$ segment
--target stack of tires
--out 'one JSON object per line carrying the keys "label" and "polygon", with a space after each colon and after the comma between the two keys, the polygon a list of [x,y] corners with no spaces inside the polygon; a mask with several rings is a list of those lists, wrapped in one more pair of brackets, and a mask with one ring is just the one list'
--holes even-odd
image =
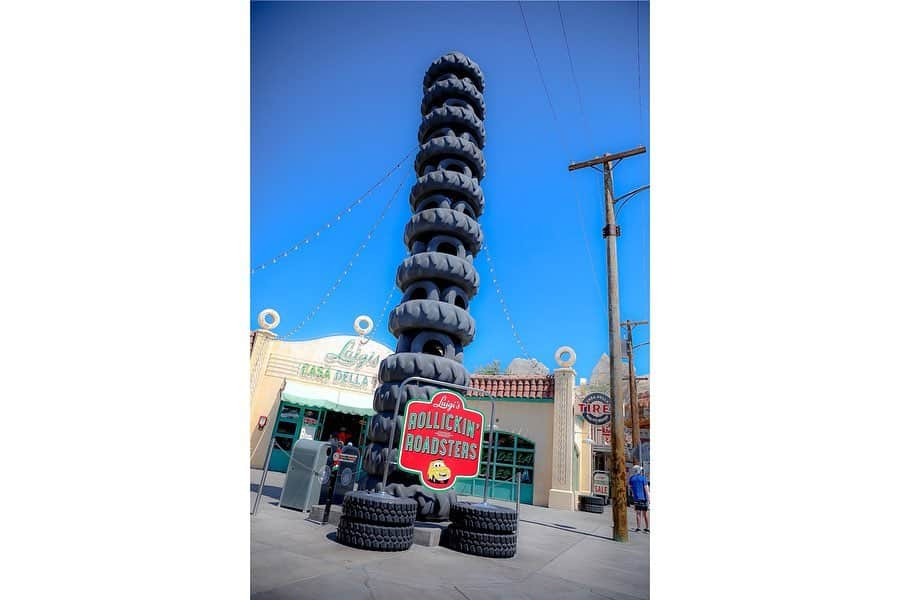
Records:
{"label": "stack of tires", "polygon": [[362,549],[381,551],[400,551],[409,549],[413,543],[414,527],[417,505],[414,500],[381,495],[363,491],[353,491],[344,496],[343,511],[337,530],[337,542]]}
{"label": "stack of tires", "polygon": [[509,558],[515,556],[517,545],[517,531],[518,515],[515,510],[499,506],[461,502],[455,504],[450,511],[451,524],[445,530],[446,544],[449,548],[470,554],[495,558]]}
{"label": "stack of tires", "polygon": [[604,511],[604,507],[607,502],[605,498],[601,496],[587,496],[583,495],[579,497],[579,509],[582,511],[602,514]]}
{"label": "stack of tires", "polygon": [[[388,469],[390,486],[385,491],[401,497],[416,498],[419,519],[446,520],[455,497],[452,492],[438,493],[418,486],[418,476],[397,470],[396,463],[406,403],[412,399],[427,400],[440,387],[412,382],[401,391],[401,381],[411,376],[420,376],[451,384],[469,385],[469,374],[463,365],[463,348],[475,338],[475,323],[469,312],[469,303],[478,291],[479,277],[473,262],[482,245],[482,231],[477,219],[483,214],[485,202],[479,182],[485,176],[484,145],[484,80],[478,64],[459,52],[450,52],[432,62],[423,79],[422,121],[418,133],[420,148],[415,160],[417,179],[408,198],[413,213],[404,231],[404,242],[410,254],[397,268],[396,283],[404,295],[389,316],[389,329],[398,339],[396,353],[382,360],[379,372],[380,385],[374,392],[373,407],[377,413],[370,421],[363,467],[368,475],[362,486],[368,489],[378,489],[384,469]],[[399,416],[396,424],[392,414],[399,403]],[[390,442],[392,424],[397,428]]]}

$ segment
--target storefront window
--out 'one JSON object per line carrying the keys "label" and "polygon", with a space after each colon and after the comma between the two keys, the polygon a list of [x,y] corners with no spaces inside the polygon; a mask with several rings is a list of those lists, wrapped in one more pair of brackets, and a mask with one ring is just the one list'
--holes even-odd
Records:
{"label": "storefront window", "polygon": [[299,420],[299,415],[300,409],[296,407],[288,406],[283,406],[281,412],[280,418],[282,419]]}
{"label": "storefront window", "polygon": [[291,450],[293,443],[293,438],[275,436],[275,445],[276,447],[288,452]]}
{"label": "storefront window", "polygon": [[534,455],[533,450],[529,452],[517,452],[516,456],[516,460],[515,464],[519,466],[533,466],[534,462]]}
{"label": "storefront window", "polygon": [[[495,433],[496,445],[497,448],[513,448],[515,444],[515,436],[509,434],[501,433]],[[489,433],[485,438],[486,441],[489,440]]]}
{"label": "storefront window", "polygon": [[514,482],[516,472],[522,472],[522,483],[529,484],[533,482],[534,451],[534,443],[513,434],[495,432],[496,445],[492,451],[489,445],[489,432],[485,432],[484,437],[484,448],[482,454],[481,477],[486,477],[489,470],[488,458],[496,465],[492,479],[496,482]]}
{"label": "storefront window", "polygon": [[280,420],[278,424],[276,429],[276,433],[285,435],[293,437],[296,430],[297,424],[296,422]]}
{"label": "storefront window", "polygon": [[498,481],[513,481],[513,470],[511,467],[499,466],[498,464],[495,474],[494,479]]}

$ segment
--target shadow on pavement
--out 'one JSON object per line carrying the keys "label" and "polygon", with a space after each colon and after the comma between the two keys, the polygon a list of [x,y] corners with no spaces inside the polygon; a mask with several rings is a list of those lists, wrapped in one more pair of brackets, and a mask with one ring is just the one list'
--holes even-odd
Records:
{"label": "shadow on pavement", "polygon": [[611,541],[615,541],[614,538],[596,534],[580,531],[569,526],[562,526],[555,524],[551,524],[532,521],[524,519],[520,519],[520,522],[533,524],[556,529],[567,532]]}
{"label": "shadow on pavement", "polygon": [[[276,486],[272,486],[266,485],[263,489],[263,495],[271,498],[280,499],[281,495],[282,488]],[[259,484],[251,483],[250,488],[251,492],[255,493],[258,492]]]}

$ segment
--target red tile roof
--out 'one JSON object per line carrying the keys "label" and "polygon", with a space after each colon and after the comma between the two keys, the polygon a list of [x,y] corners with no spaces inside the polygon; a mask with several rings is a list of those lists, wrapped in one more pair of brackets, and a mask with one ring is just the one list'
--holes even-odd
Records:
{"label": "red tile roof", "polygon": [[[554,376],[524,375],[489,375],[475,374],[470,377],[470,385],[485,390],[496,397],[501,398],[554,398]],[[485,396],[485,394],[473,391],[468,394],[474,397]]]}

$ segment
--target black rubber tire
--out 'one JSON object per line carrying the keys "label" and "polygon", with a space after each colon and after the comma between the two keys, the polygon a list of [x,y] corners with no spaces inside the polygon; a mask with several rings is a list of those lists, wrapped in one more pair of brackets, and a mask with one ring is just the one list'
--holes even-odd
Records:
{"label": "black rubber tire", "polygon": [[397,353],[388,356],[382,360],[379,369],[379,381],[402,381],[411,376],[418,376],[458,385],[468,385],[469,379],[469,374],[463,365],[447,358],[432,355],[415,353]]}
{"label": "black rubber tire", "polygon": [[461,138],[467,132],[471,137],[471,141],[475,143],[479,148],[483,149],[486,141],[486,132],[483,122],[471,108],[456,106],[442,106],[433,109],[422,119],[418,131],[418,142],[423,144],[433,137],[447,136],[447,132],[436,134],[437,131],[446,128],[451,130],[456,136]]}
{"label": "black rubber tire", "polygon": [[384,472],[385,464],[388,463],[388,474],[389,476],[398,470],[396,463],[398,455],[398,451],[396,446],[388,450],[385,444],[375,443],[371,443],[366,446],[362,461],[363,470],[370,475],[381,477]]}
{"label": "black rubber tire", "polygon": [[389,316],[388,327],[391,333],[396,337],[405,332],[412,330],[430,330],[442,332],[457,339],[462,346],[466,346],[473,340],[475,333],[475,321],[466,310],[445,302],[432,300],[409,300],[398,305],[391,312]]}
{"label": "black rubber tire", "polygon": [[467,163],[472,170],[474,177],[480,181],[486,175],[486,166],[483,153],[479,147],[472,142],[464,139],[452,136],[442,136],[431,139],[423,145],[416,157],[414,169],[417,175],[422,177],[422,169],[426,163],[437,158],[455,158]]}
{"label": "black rubber tire", "polygon": [[423,79],[423,91],[432,85],[436,79],[445,74],[450,73],[456,74],[459,78],[468,77],[480,92],[484,93],[484,78],[481,70],[478,64],[462,53],[458,51],[452,51],[434,60],[428,68]]}
{"label": "black rubber tire", "polygon": [[581,508],[582,511],[591,513],[602,514],[604,513],[604,506],[600,505],[584,504]]}
{"label": "black rubber tire", "polygon": [[[429,330],[422,331],[405,333],[398,336],[398,344],[397,351],[400,351],[400,339],[404,339],[407,348],[403,351],[418,353],[435,354],[454,360],[459,363],[463,363],[463,346],[447,334],[441,332]],[[426,351],[426,346],[430,343],[438,344],[440,348],[440,352]]]}
{"label": "black rubber tire", "polygon": [[585,496],[579,496],[579,509],[582,511],[600,514],[603,514],[605,501],[603,497]]}
{"label": "black rubber tire", "polygon": [[398,483],[392,483],[385,487],[386,493],[402,498],[407,498],[416,502],[417,506],[416,519],[427,521],[447,521],[453,506],[457,503],[457,496],[455,491],[436,492],[418,484],[406,485]]}
{"label": "black rubber tire", "polygon": [[[367,439],[371,442],[387,445],[391,432],[391,425],[394,421],[393,412],[380,412],[370,418],[367,434]],[[398,442],[402,435],[403,421],[403,415],[398,414],[397,419],[396,427],[393,434],[393,441],[392,446],[397,448]]]}
{"label": "black rubber tire", "polygon": [[489,533],[512,533],[517,531],[518,515],[514,509],[494,505],[482,506],[467,502],[459,502],[452,507],[449,515],[450,519],[457,527],[471,531],[479,531]]}
{"label": "black rubber tire", "polygon": [[418,506],[414,500],[393,496],[384,496],[363,491],[354,491],[345,494],[343,504],[342,515],[349,519],[362,522],[400,526],[410,526],[414,523]]}
{"label": "black rubber tire", "polygon": [[452,549],[469,554],[495,558],[509,558],[515,556],[517,543],[517,533],[489,533],[473,531],[462,529],[451,523],[446,530],[446,545]]}
{"label": "black rubber tire", "polygon": [[434,108],[444,105],[444,102],[451,99],[463,101],[469,105],[480,120],[485,120],[486,108],[483,95],[473,83],[455,76],[450,77],[436,81],[424,91],[421,107],[421,115],[425,115]]}
{"label": "black rubber tire", "polygon": [[337,541],[343,544],[363,549],[381,551],[397,551],[408,550],[413,543],[414,526],[387,526],[360,522],[348,519],[346,516],[342,516],[337,529]]}
{"label": "black rubber tire", "polygon": [[437,170],[419,177],[411,189],[409,199],[410,208],[414,212],[418,212],[418,207],[422,201],[430,196],[438,194],[447,194],[451,197],[458,197],[467,202],[472,208],[476,217],[480,217],[484,211],[485,202],[482,190],[477,179],[455,171]]}
{"label": "black rubber tire", "polygon": [[413,383],[407,384],[401,394],[400,387],[401,381],[383,382],[374,392],[373,407],[376,411],[383,412],[393,412],[399,397],[401,403],[400,412],[404,414],[406,405],[411,400],[420,400],[427,401],[435,392],[441,388],[437,386],[419,385]]}
{"label": "black rubber tire", "polygon": [[410,251],[415,241],[427,242],[433,235],[449,235],[458,239],[474,257],[480,251],[483,240],[483,232],[478,222],[462,212],[445,208],[431,208],[419,212],[412,215],[404,230],[404,243]]}
{"label": "black rubber tire", "polygon": [[468,295],[471,300],[477,293],[480,282],[480,278],[473,264],[465,260],[448,254],[436,252],[424,252],[407,257],[398,267],[396,278],[396,283],[403,292],[412,283],[423,280],[429,280],[446,281],[463,289]]}

